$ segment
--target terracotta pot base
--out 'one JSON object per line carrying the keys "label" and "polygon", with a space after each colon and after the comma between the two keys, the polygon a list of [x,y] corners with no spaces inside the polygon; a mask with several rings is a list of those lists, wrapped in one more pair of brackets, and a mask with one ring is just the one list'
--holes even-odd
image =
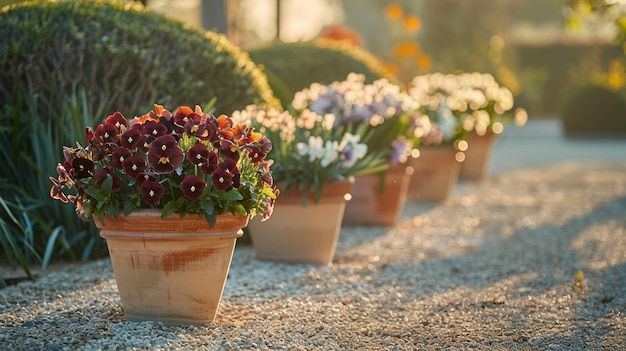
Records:
{"label": "terracotta pot base", "polygon": [[285,195],[281,194],[276,202],[272,216],[267,221],[263,222],[258,219],[251,220],[248,228],[258,259],[291,263],[302,263],[328,265],[332,263],[341,227],[346,202],[345,195],[349,193],[353,183],[352,181],[342,181],[327,184],[323,195],[318,203],[313,203],[313,195],[309,194],[306,208],[302,204],[302,193],[295,191]]}
{"label": "terracotta pot base", "polygon": [[425,147],[420,150],[420,156],[417,158],[411,158],[409,164],[413,169],[407,194],[407,199],[412,201],[425,202],[442,202],[448,199],[455,187],[458,180],[461,164],[455,158],[457,150],[452,147]]}
{"label": "terracotta pot base", "polygon": [[105,225],[96,219],[96,225],[101,230],[100,235],[106,239],[125,315],[129,321],[158,321],[168,325],[191,324],[204,324],[214,321],[218,309],[234,250],[236,239],[242,235],[242,229],[247,223],[247,217],[228,215],[219,216],[215,226],[211,229],[205,219],[189,215],[184,218],[176,216],[160,219],[160,210],[140,210],[127,217],[105,217]]}
{"label": "terracotta pot base", "polygon": [[391,168],[384,174],[384,183],[381,189],[381,178],[380,174],[373,174],[356,177],[351,199],[346,206],[343,223],[345,225],[384,226],[394,226],[398,222],[406,200],[410,177],[407,173],[407,167],[403,165]]}
{"label": "terracotta pot base", "polygon": [[461,167],[460,178],[464,179],[477,181],[486,179],[488,175],[492,150],[494,145],[498,138],[498,135],[493,133],[489,133],[483,136],[473,135],[468,141],[468,148],[465,154],[466,158]]}

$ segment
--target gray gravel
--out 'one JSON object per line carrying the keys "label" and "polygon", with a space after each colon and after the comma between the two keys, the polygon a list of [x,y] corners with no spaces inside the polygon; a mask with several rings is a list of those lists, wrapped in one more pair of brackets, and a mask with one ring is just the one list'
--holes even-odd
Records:
{"label": "gray gravel", "polygon": [[[441,205],[407,203],[400,223],[392,228],[343,227],[333,266],[293,265],[258,261],[251,246],[237,246],[216,322],[210,325],[169,327],[153,322],[132,323],[125,320],[109,260],[67,266],[47,272],[40,279],[0,290],[0,350],[440,350],[444,349],[517,350],[626,350],[626,157],[606,160],[600,159],[559,162],[522,169],[496,169],[488,180],[478,183],[460,181],[451,200]],[[581,287],[574,285],[577,272],[585,272]],[[494,153],[494,164],[504,154]]]}

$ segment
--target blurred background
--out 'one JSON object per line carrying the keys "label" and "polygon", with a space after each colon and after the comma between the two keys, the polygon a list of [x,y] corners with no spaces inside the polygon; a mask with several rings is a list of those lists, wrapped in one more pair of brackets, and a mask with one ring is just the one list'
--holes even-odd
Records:
{"label": "blurred background", "polygon": [[[559,118],[568,97],[585,85],[600,86],[622,95],[626,82],[624,37],[626,0],[348,0],[144,0],[143,4],[152,10],[169,16],[195,27],[226,34],[229,40],[244,51],[255,50],[280,41],[289,43],[315,40],[320,37],[348,39],[373,54],[384,63],[386,69],[405,83],[415,75],[430,72],[454,73],[461,71],[477,71],[490,73],[516,96],[517,105],[528,109],[530,118]],[[21,1],[0,0],[0,7]]]}
{"label": "blurred background", "polygon": [[404,83],[417,74],[436,72],[480,71],[493,74],[499,82],[515,93],[517,104],[528,109],[530,118],[557,118],[564,108],[565,100],[581,85],[599,85],[616,92],[623,92],[625,81],[623,34],[618,24],[624,25],[625,0],[405,0],[399,1],[365,0],[148,0],[144,4],[156,11],[171,15],[194,26],[225,33],[231,41],[244,50],[255,50],[277,41],[288,42],[308,41],[321,37],[349,38],[384,62],[386,68]]}

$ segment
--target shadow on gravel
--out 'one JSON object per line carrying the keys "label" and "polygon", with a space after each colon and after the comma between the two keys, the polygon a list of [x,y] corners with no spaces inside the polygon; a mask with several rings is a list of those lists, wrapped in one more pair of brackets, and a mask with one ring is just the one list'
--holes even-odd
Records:
{"label": "shadow on gravel", "polygon": [[[533,228],[525,226],[520,227],[513,235],[505,237],[487,236],[478,250],[466,254],[448,257],[441,260],[427,260],[416,263],[416,270],[422,276],[415,279],[436,279],[436,277],[425,277],[429,272],[440,271],[428,269],[434,265],[448,268],[450,274],[459,278],[456,286],[442,286],[436,291],[430,291],[427,293],[439,293],[451,288],[458,288],[462,286],[481,287],[506,279],[512,275],[537,273],[528,267],[539,264],[545,268],[541,274],[537,274],[533,280],[520,282],[519,291],[526,291],[530,288],[535,291],[547,291],[564,282],[573,282],[578,270],[591,271],[584,263],[585,255],[571,248],[573,241],[583,232],[595,225],[614,220],[620,221],[626,227],[626,197],[617,197],[604,203],[582,216],[574,218],[559,226],[547,225]],[[595,273],[606,276],[613,275],[623,277],[626,268],[623,264]],[[503,262],[502,267],[493,267],[492,262]],[[481,266],[476,263],[485,262],[489,266]]]}

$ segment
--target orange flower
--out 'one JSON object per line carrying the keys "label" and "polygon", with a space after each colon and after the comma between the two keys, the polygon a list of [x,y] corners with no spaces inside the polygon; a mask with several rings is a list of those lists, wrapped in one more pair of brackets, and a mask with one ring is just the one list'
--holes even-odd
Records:
{"label": "orange flower", "polygon": [[358,32],[351,29],[345,26],[341,25],[333,25],[325,28],[323,32],[319,36],[320,38],[325,39],[339,41],[347,41],[353,45],[361,47],[363,46],[363,42],[362,38]]}
{"label": "orange flower", "polygon": [[431,68],[432,64],[432,59],[429,55],[425,54],[421,54],[416,60],[416,64],[419,69],[423,70],[427,70]]}
{"label": "orange flower", "polygon": [[400,5],[396,4],[391,4],[385,7],[385,16],[391,20],[398,20],[402,17],[404,12],[402,7]]}
{"label": "orange flower", "polygon": [[390,74],[394,76],[398,74],[399,70],[397,64],[396,64],[392,62],[384,62],[383,64],[385,68],[386,71]]}
{"label": "orange flower", "polygon": [[421,20],[418,16],[413,14],[409,14],[404,20],[404,26],[407,32],[412,34],[417,33],[421,28],[421,24],[422,26]]}
{"label": "orange flower", "polygon": [[394,56],[401,58],[411,56],[416,56],[420,54],[421,50],[419,44],[413,41],[406,41],[397,43],[394,47]]}

